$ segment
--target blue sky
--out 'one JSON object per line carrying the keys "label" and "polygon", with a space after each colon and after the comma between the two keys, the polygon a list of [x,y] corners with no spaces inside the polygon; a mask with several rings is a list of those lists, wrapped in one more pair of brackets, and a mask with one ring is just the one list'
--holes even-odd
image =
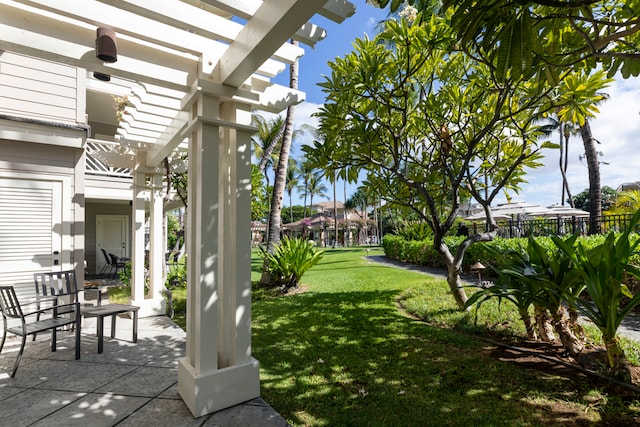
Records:
{"label": "blue sky", "polygon": [[[626,182],[640,181],[640,116],[640,79],[624,80],[620,78],[606,90],[611,98],[600,106],[600,114],[591,123],[594,137],[603,143],[597,147],[601,152],[601,184],[615,188]],[[375,35],[377,23],[386,18],[386,11],[368,6],[364,0],[350,0],[356,7],[356,13],[341,24],[337,24],[320,17],[312,21],[327,30],[327,38],[318,43],[315,49],[304,46],[306,52],[300,61],[299,78],[299,89],[307,93],[306,101],[296,107],[296,127],[305,124],[317,125],[317,121],[310,116],[324,103],[324,96],[317,84],[323,80],[322,76],[329,74],[328,62],[351,51],[353,41],[368,34],[371,38]],[[558,165],[558,151],[547,150],[543,161],[546,165],[527,174],[528,184],[523,185],[521,194],[509,194],[514,200],[535,203],[545,206],[561,202],[561,178]],[[582,141],[578,135],[570,140],[568,176],[571,192],[575,195],[588,187],[588,171],[585,162],[578,159],[584,153]],[[300,145],[305,143],[307,138],[302,137],[294,142],[292,157],[300,157]],[[278,76],[274,81],[287,87],[289,76],[287,71]],[[344,201],[343,185],[338,183],[337,200]],[[327,182],[327,196],[332,199],[332,189]],[[301,198],[294,195],[293,204],[302,204]],[[348,198],[356,186],[349,186],[347,192]],[[289,206],[289,199],[285,197],[284,207]],[[557,142],[558,136],[553,134],[552,141]],[[507,198],[501,197],[499,202],[504,202]]]}

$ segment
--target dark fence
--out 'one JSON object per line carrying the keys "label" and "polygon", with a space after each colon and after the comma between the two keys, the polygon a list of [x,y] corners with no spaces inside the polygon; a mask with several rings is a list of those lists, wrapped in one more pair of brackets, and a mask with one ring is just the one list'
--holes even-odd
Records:
{"label": "dark fence", "polygon": [[[528,220],[514,219],[497,221],[499,228],[498,235],[505,238],[520,237],[525,237],[530,235],[539,236],[549,236],[553,235],[562,236],[576,233],[585,235],[589,233],[589,218],[579,217],[556,217],[552,218]],[[632,215],[607,215],[600,217],[600,229],[602,233],[606,233],[610,231],[624,231],[629,223]],[[485,224],[481,223],[474,223],[469,227],[473,233],[481,232],[485,229]]]}

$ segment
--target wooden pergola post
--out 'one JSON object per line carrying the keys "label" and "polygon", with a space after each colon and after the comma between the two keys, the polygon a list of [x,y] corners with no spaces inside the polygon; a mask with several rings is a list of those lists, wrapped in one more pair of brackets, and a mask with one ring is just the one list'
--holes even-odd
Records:
{"label": "wooden pergola post", "polygon": [[250,110],[230,102],[222,102],[218,97],[199,89],[190,100],[192,121],[189,154],[189,208],[187,212],[188,294],[187,321],[187,356],[179,360],[178,391],[194,416],[207,414],[259,396],[259,362],[251,357],[250,236],[250,135],[255,131],[250,125]]}

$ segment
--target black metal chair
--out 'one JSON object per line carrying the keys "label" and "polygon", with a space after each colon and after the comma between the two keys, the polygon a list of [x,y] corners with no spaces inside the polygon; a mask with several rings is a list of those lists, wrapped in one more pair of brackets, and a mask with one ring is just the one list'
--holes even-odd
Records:
{"label": "black metal chair", "polygon": [[124,270],[126,266],[126,261],[127,263],[128,259],[119,257],[111,253],[109,253],[109,255],[111,259],[111,264],[114,269],[114,273],[113,274],[112,279],[115,279],[117,274],[119,270]]}
{"label": "black metal chair", "polygon": [[105,272],[108,267],[109,271],[108,276],[110,276],[113,270],[112,260],[105,250],[101,248],[100,250],[102,253],[104,257],[106,263],[103,266],[97,275],[102,276]]}
{"label": "black metal chair", "polygon": [[[24,312],[18,299],[13,286],[0,286],[0,307],[2,311],[4,328],[2,340],[0,344],[0,353],[4,346],[8,331],[22,337],[21,346],[10,377],[14,377],[23,353],[27,336],[50,330],[52,335],[51,342],[51,351],[56,352],[57,337],[56,332],[58,328],[72,324],[75,328],[75,358],[80,360],[80,336],[81,326],[80,305],[77,301],[67,304],[58,304],[57,297],[53,296],[43,297],[37,300],[41,303],[45,298],[51,302],[52,306],[44,308],[39,307],[36,311]],[[8,326],[8,319],[20,319],[20,326]],[[40,315],[48,313],[52,316],[42,320],[39,319]],[[36,316],[37,320],[30,320],[30,316]],[[64,312],[66,316],[60,314]]]}

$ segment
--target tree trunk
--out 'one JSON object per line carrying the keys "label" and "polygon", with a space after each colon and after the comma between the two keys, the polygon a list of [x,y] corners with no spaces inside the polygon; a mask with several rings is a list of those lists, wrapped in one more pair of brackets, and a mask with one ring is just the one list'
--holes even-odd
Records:
{"label": "tree trunk", "polygon": [[534,305],[534,314],[539,337],[543,341],[547,342],[551,342],[555,341],[555,336],[553,333],[553,329],[549,321],[549,318],[547,314],[547,310],[543,307],[538,305]]}
{"label": "tree trunk", "polygon": [[[270,207],[268,230],[268,239],[267,252],[272,254],[280,241],[281,218],[281,214],[283,199],[286,188],[286,179],[289,156],[292,142],[294,121],[295,105],[288,106],[284,129],[282,145],[279,156],[275,177],[273,190]],[[298,61],[296,60],[290,66],[290,88],[298,90]],[[268,271],[268,258],[265,257],[263,265],[263,272],[260,280],[260,284],[267,285],[272,282],[272,278]],[[292,40],[292,45],[298,45],[297,41]]]}
{"label": "tree trunk", "polygon": [[569,326],[573,332],[580,340],[584,341],[586,335],[583,327],[580,323],[578,317],[578,313],[575,307],[569,307],[567,310],[569,314]]}
{"label": "tree trunk", "polygon": [[600,234],[601,200],[601,188],[598,156],[595,145],[595,140],[592,135],[590,127],[589,121],[585,119],[585,123],[580,129],[585,151],[585,156],[587,161],[589,180],[589,199],[590,211],[589,230],[588,235]]}
{"label": "tree trunk", "polygon": [[447,281],[453,296],[460,310],[464,310],[467,299],[468,299],[464,290],[460,276],[458,268],[457,269],[453,263],[446,262],[448,271],[448,276]]}
{"label": "tree trunk", "polygon": [[519,314],[525,326],[528,339],[536,341],[539,340],[534,326],[531,319],[528,309],[526,310],[519,310]]}
{"label": "tree trunk", "polygon": [[337,193],[336,189],[337,185],[337,177],[335,172],[334,171],[333,182],[333,197],[334,219],[334,235],[333,248],[337,248],[336,247],[338,239],[338,229],[337,206]]}
{"label": "tree trunk", "polygon": [[462,264],[462,259],[464,256],[465,249],[459,247],[459,250],[455,258],[451,253],[447,245],[442,241],[442,237],[434,236],[434,247],[442,256],[448,271],[447,281],[455,301],[460,310],[465,310],[467,298],[465,291],[463,287],[459,272]]}
{"label": "tree trunk", "polygon": [[564,307],[560,306],[556,312],[552,314],[553,324],[556,331],[565,349],[572,355],[576,355],[584,350],[584,344],[574,334],[570,327],[566,316]]}
{"label": "tree trunk", "polygon": [[293,218],[292,203],[292,193],[290,190],[289,194],[290,202],[290,222],[293,222]]}
{"label": "tree trunk", "polygon": [[566,176],[564,169],[564,162],[565,152],[564,148],[563,139],[563,129],[564,125],[560,121],[559,126],[560,141],[559,148],[559,166],[562,177],[563,182],[561,196],[561,205],[564,206],[565,202]]}
{"label": "tree trunk", "polygon": [[631,374],[629,365],[624,352],[620,346],[618,338],[614,336],[613,338],[602,335],[605,344],[609,366],[609,368],[613,376],[627,383],[631,383]]}
{"label": "tree trunk", "polygon": [[575,208],[575,206],[566,175],[568,167],[569,143],[570,133],[567,129],[567,125],[565,123],[564,128],[564,163],[562,166],[562,172],[564,184],[564,189],[565,187],[569,205],[571,208]]}
{"label": "tree trunk", "polygon": [[347,211],[347,181],[346,176],[343,184],[344,200],[343,204],[344,204],[343,210],[344,214],[345,227],[343,231],[344,247],[349,247],[349,241],[348,243],[350,232],[350,228],[349,219]]}

